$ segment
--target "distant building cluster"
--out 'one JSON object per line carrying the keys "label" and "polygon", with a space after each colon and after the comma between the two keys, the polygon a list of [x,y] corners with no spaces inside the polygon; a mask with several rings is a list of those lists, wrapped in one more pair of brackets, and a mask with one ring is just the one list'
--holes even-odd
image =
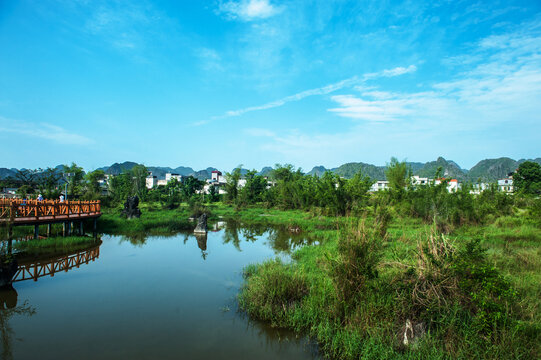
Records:
{"label": "distant building cluster", "polygon": [[[450,192],[455,192],[460,189],[462,184],[456,179],[447,179],[443,178],[433,179],[422,177],[415,175],[410,178],[410,184],[414,187],[433,185],[438,185],[446,181],[447,183],[447,190]],[[498,190],[505,193],[513,193],[514,190],[513,185],[513,179],[512,177],[513,173],[510,173],[506,178],[498,180]],[[385,190],[389,189],[389,182],[385,180],[377,180],[371,187],[370,191],[373,192]],[[479,194],[491,187],[489,183],[479,183],[473,185],[473,190],[469,191],[473,194]]]}

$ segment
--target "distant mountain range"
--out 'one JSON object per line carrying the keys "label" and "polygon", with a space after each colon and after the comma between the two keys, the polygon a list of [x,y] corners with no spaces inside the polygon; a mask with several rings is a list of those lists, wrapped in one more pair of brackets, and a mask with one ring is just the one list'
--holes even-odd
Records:
{"label": "distant mountain range", "polygon": [[[438,168],[442,167],[442,176],[449,178],[455,178],[461,181],[478,182],[476,181],[493,182],[507,176],[508,173],[515,171],[522,162],[527,161],[526,159],[515,160],[506,157],[482,160],[469,170],[461,168],[456,162],[440,157],[435,161],[425,163],[413,162],[407,163],[414,175],[433,178]],[[323,166],[315,166],[307,175],[321,176],[327,171],[331,171],[345,178],[351,178],[360,170],[362,174],[376,180],[385,180],[385,166],[378,166],[361,162],[345,163],[337,168],[328,169]],[[211,178],[211,172],[218,169],[211,167],[197,171],[190,167],[179,166],[175,168],[167,167],[147,166],[147,169],[159,178],[164,178],[166,173],[175,173],[184,176],[193,176],[202,180]],[[138,163],[126,161],[122,163],[115,163],[110,166],[106,166],[99,169],[110,175],[117,175],[132,169]],[[16,176],[17,169],[0,168],[0,179]],[[271,173],[273,167],[265,167],[257,174],[266,176]],[[541,164],[541,157],[529,160]],[[241,175],[246,174],[247,169],[241,169]],[[56,169],[62,168],[59,164]]]}
{"label": "distant mountain range", "polygon": [[[527,161],[527,159],[514,160],[506,157],[495,159],[486,159],[481,161],[469,170],[461,168],[456,162],[439,157],[437,160],[425,163],[413,162],[406,162],[413,174],[423,177],[434,178],[439,167],[442,167],[442,176],[448,178],[455,178],[461,181],[476,182],[480,181],[485,182],[494,182],[499,179],[506,177],[509,173],[514,172],[522,162]],[[307,174],[320,176],[326,171],[332,171],[341,176],[347,178],[351,178],[360,170],[362,174],[366,175],[375,180],[385,180],[385,166],[377,166],[360,162],[358,163],[350,163],[344,164],[337,168],[327,169],[322,166],[316,166]],[[537,158],[528,160],[541,164],[541,158]]]}

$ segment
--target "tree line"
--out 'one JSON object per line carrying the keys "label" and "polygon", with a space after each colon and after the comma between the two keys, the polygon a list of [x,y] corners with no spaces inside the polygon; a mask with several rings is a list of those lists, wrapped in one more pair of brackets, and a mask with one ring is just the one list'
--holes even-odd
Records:
{"label": "tree line", "polygon": [[[321,177],[304,174],[301,169],[289,164],[283,165],[277,164],[267,178],[253,170],[241,175],[241,165],[226,175],[225,194],[219,195],[217,187],[211,185],[205,194],[202,190],[206,182],[190,176],[180,182],[173,178],[167,185],[150,189],[146,187],[147,168],[142,165],[134,166],[131,170],[110,178],[105,182],[106,175],[102,169],[86,173],[77,164],[66,165],[61,169],[20,170],[12,181],[18,188],[18,192],[22,197],[35,196],[38,191],[47,199],[55,199],[67,188],[67,197],[81,199],[100,199],[107,205],[115,205],[124,201],[129,196],[137,195],[142,202],[158,202],[170,209],[177,207],[180,203],[211,202],[224,201],[240,208],[257,204],[271,208],[304,210],[319,214],[336,216],[357,215],[370,209],[374,211],[390,204],[397,213],[422,218],[426,220],[441,219],[447,223],[457,225],[470,222],[480,222],[489,215],[510,213],[514,203],[523,199],[539,197],[541,193],[541,165],[528,161],[521,164],[514,175],[515,196],[501,193],[494,184],[477,196],[473,191],[473,184],[464,184],[455,192],[448,192],[445,178],[437,185],[433,184],[418,186],[410,181],[411,171],[405,162],[392,158],[385,171],[390,187],[385,191],[369,192],[374,180],[358,171],[351,179],[345,179],[328,170]],[[433,175],[438,179],[441,175],[441,168]],[[245,182],[243,186],[238,185],[242,178]],[[380,212],[378,216],[386,216]]]}

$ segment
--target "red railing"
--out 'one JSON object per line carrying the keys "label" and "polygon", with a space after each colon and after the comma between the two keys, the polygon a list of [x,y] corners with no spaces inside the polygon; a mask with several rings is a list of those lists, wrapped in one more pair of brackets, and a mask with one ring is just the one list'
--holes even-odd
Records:
{"label": "red railing", "polygon": [[61,202],[57,200],[45,200],[41,201],[35,200],[13,199],[0,199],[0,220],[14,222],[25,219],[40,220],[54,220],[58,218],[71,218],[95,216],[101,215],[101,204],[99,200],[91,201],[67,201]]}

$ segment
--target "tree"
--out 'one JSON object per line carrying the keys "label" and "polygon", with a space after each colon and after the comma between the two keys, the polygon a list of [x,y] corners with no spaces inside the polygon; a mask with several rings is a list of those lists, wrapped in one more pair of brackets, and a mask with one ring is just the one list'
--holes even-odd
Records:
{"label": "tree", "polygon": [[[84,172],[83,168],[78,166],[73,162],[70,166],[66,165],[63,165],[63,172],[66,176],[66,180],[68,183],[68,192],[69,196],[79,195],[82,191],[83,184]],[[66,174],[70,174],[69,176]]]}
{"label": "tree", "polygon": [[85,178],[86,184],[85,195],[91,198],[96,198],[100,196],[101,192],[100,181],[105,180],[105,172],[102,170],[96,170],[86,174],[84,178]]}
{"label": "tree", "polygon": [[49,167],[39,175],[38,180],[38,184],[39,190],[45,199],[54,199],[58,198],[61,192],[59,188],[59,182],[62,177],[62,175],[59,170]]}
{"label": "tree", "polygon": [[526,161],[519,165],[519,167],[513,176],[513,185],[516,192],[527,194],[541,194],[541,166],[537,163],[530,161]]}
{"label": "tree", "polygon": [[357,207],[365,205],[368,201],[369,198],[368,193],[371,187],[374,182],[370,177],[362,175],[361,170],[359,170],[346,184],[346,189],[349,194],[353,206]]}
{"label": "tree", "polygon": [[43,170],[39,169],[32,170],[30,169],[22,169],[16,171],[18,172],[14,175],[21,185],[17,190],[17,193],[20,197],[25,198],[27,197],[27,194],[32,194],[34,191],[34,186],[36,185],[36,181],[38,174]]}
{"label": "tree", "polygon": [[390,164],[387,165],[385,172],[387,179],[389,182],[389,186],[392,191],[400,196],[405,189],[409,176],[409,170],[407,165],[405,161],[400,162],[394,157],[392,156]]}
{"label": "tree", "polygon": [[246,183],[244,187],[240,192],[241,202],[249,204],[253,204],[262,200],[263,193],[265,192],[267,185],[267,180],[262,176],[256,174],[256,170],[251,170],[246,173],[245,177]]}
{"label": "tree", "polygon": [[17,171],[15,175],[15,177],[23,184],[21,185],[26,185],[31,186],[35,184],[37,176],[41,171],[42,173],[42,169],[37,169],[33,170],[29,169],[22,169]]}
{"label": "tree", "polygon": [[148,172],[147,168],[143,165],[138,164],[133,167],[129,172],[131,176],[132,180],[132,193],[138,196],[142,201],[146,201],[147,190],[146,185],[146,177],[148,176]]}
{"label": "tree", "polygon": [[226,173],[226,177],[227,181],[225,186],[227,194],[226,195],[226,200],[233,202],[237,200],[238,194],[238,183],[241,177],[241,169],[242,165],[240,165],[231,172],[233,173]]}

